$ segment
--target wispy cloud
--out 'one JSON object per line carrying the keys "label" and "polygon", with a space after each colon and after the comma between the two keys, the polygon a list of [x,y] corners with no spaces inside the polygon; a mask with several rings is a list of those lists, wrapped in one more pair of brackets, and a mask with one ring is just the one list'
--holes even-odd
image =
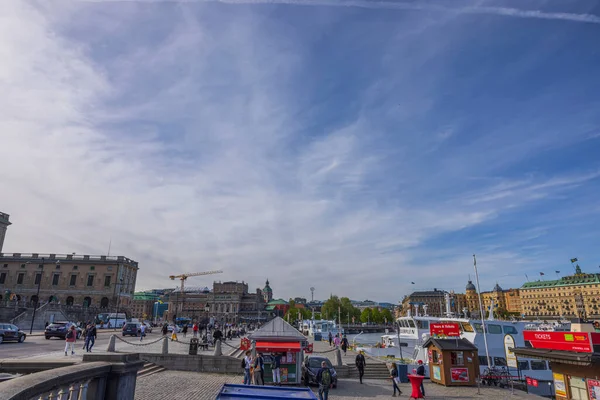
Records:
{"label": "wispy cloud", "polygon": [[[523,254],[513,236],[532,246],[568,243],[568,235],[556,236],[554,229],[536,230],[539,219],[520,211],[528,206],[543,209],[555,198],[576,189],[582,193],[572,204],[560,204],[551,210],[559,218],[593,223],[584,206],[592,202],[599,165],[594,161],[547,166],[553,154],[527,165],[519,164],[550,149],[562,149],[570,136],[567,128],[580,123],[595,127],[593,102],[583,97],[577,107],[588,113],[563,115],[564,103],[549,103],[548,98],[569,101],[585,91],[578,85],[560,91],[566,95],[531,96],[540,90],[515,91],[535,79],[520,72],[503,81],[506,66],[474,43],[453,20],[416,29],[430,22],[430,15],[398,13],[405,23],[389,22],[384,11],[360,21],[318,5],[353,7],[354,3],[288,2],[312,5],[309,18],[290,7],[275,18],[261,7],[229,7],[202,1],[200,5],[168,2],[58,3],[54,7],[26,2],[5,2],[1,4],[0,45],[0,134],[5,152],[0,159],[2,210],[14,219],[5,244],[5,251],[104,253],[112,237],[112,251],[140,260],[140,288],[172,285],[166,276],[171,272],[223,268],[222,279],[245,280],[258,287],[267,277],[273,281],[277,296],[304,295],[313,284],[322,298],[331,292],[390,301],[412,287],[403,279],[419,267],[421,287],[460,288],[470,266],[470,253],[480,252],[490,283],[497,269],[531,267],[549,260]],[[428,9],[429,3],[356,2],[357,6],[408,10],[425,5],[424,12],[475,13],[445,6]],[[570,70],[567,65],[542,84],[548,90]],[[566,128],[552,135],[546,134],[559,120]],[[517,222],[524,235],[518,236],[505,227]],[[490,39],[482,45],[486,49],[505,49]],[[490,74],[471,73],[484,61]],[[532,68],[555,64],[532,58]],[[483,31],[491,38],[499,36],[493,27]],[[571,60],[559,47],[556,58]],[[552,46],[546,57],[554,57]]]}
{"label": "wispy cloud", "polygon": [[378,1],[346,0],[79,0],[87,2],[128,2],[151,3],[167,2],[182,3],[211,3],[264,5],[265,4],[279,4],[301,6],[351,7],[373,9],[421,11],[462,14],[479,14],[494,15],[510,17],[555,20],[559,20],[584,23],[600,24],[600,16],[589,14],[580,14],[560,12],[547,12],[540,10],[532,10],[504,7],[477,6],[453,7],[439,4],[422,2]]}

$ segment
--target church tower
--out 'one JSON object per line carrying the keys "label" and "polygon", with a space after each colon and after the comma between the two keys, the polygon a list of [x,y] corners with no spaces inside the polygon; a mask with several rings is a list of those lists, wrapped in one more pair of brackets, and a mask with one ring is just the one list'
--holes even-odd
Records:
{"label": "church tower", "polygon": [[265,302],[266,303],[270,302],[273,298],[273,293],[271,287],[270,287],[268,279],[267,278],[266,285],[263,290],[263,294]]}
{"label": "church tower", "polygon": [[9,215],[4,213],[0,212],[0,253],[2,253],[2,249],[7,229],[7,227],[12,224],[9,221]]}

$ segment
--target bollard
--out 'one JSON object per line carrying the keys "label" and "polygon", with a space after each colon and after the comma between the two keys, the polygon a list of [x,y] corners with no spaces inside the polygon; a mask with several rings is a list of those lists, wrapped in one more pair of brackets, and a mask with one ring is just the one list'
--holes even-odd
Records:
{"label": "bollard", "polygon": [[221,341],[219,340],[218,339],[215,343],[214,356],[222,356]]}
{"label": "bollard", "polygon": [[336,350],[336,356],[335,354],[336,360],[336,366],[340,367],[344,364],[342,364],[342,360],[341,351],[339,347]]}
{"label": "bollard", "polygon": [[477,378],[477,394],[479,395],[481,394],[480,390],[481,382],[481,378]]}
{"label": "bollard", "polygon": [[116,337],[114,334],[110,337],[107,349],[107,352],[115,352],[116,338]]}
{"label": "bollard", "polygon": [[168,338],[166,337],[164,338],[163,339],[162,350],[162,354],[168,354]]}

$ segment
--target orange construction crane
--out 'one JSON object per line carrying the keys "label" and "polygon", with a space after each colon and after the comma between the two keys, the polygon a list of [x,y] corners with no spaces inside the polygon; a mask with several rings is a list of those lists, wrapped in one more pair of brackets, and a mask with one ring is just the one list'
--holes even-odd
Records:
{"label": "orange construction crane", "polygon": [[217,270],[213,271],[209,271],[192,273],[186,273],[178,275],[172,275],[168,277],[172,280],[174,280],[177,278],[181,280],[181,293],[184,293],[184,284],[185,280],[189,277],[207,275],[209,275],[223,273],[223,271],[221,270]]}

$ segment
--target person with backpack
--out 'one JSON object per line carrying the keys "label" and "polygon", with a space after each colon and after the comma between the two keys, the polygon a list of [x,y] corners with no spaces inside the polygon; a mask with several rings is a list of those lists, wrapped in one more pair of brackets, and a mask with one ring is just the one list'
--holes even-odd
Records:
{"label": "person with backpack", "polygon": [[328,340],[331,348],[332,345],[333,339],[332,333],[330,331],[328,335]]}
{"label": "person with backpack", "polygon": [[187,333],[188,329],[188,325],[186,324],[184,324],[182,331],[184,338],[186,338]]}
{"label": "person with backpack", "polygon": [[331,372],[327,365],[325,361],[321,362],[321,367],[317,373],[316,379],[319,386],[318,392],[320,400],[328,400],[328,393],[331,386],[332,381]]}
{"label": "person with backpack", "polygon": [[251,380],[250,369],[252,365],[252,362],[251,351],[249,350],[245,352],[246,356],[242,359],[241,365],[244,371],[244,379],[243,384],[246,385],[251,385]]}
{"label": "person with backpack", "polygon": [[364,383],[362,381],[364,374],[364,368],[366,365],[366,360],[364,356],[364,352],[360,351],[355,360],[355,364],[358,370],[360,383],[360,384]]}
{"label": "person with backpack", "polygon": [[65,343],[66,341],[65,350],[65,357],[66,355],[67,357],[69,346],[71,350],[71,355],[75,355],[74,348],[75,350],[76,335],[75,326],[71,325],[65,336]]}
{"label": "person with backpack", "polygon": [[398,392],[399,397],[402,393],[399,387],[398,388],[399,378],[397,365],[396,363],[392,363],[392,368],[390,372],[392,381],[393,383],[393,388],[394,392],[392,397],[396,397],[396,392]]}
{"label": "person with backpack", "polygon": [[258,355],[254,361],[254,381],[256,385],[264,385],[264,360],[263,355],[262,353],[258,353]]}

